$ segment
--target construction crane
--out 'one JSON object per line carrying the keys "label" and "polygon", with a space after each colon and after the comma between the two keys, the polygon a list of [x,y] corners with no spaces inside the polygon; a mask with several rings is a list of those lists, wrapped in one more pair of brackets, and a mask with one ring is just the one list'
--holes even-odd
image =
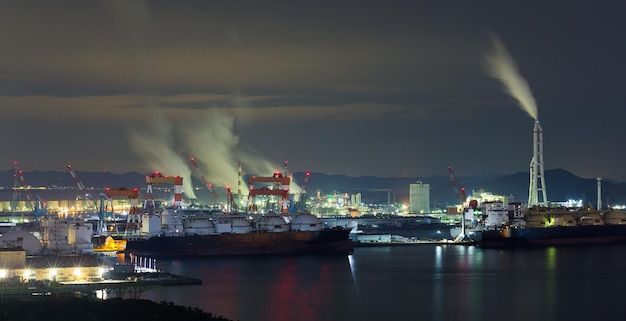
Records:
{"label": "construction crane", "polygon": [[237,205],[232,194],[231,189],[229,185],[226,186],[227,199],[227,203],[231,210],[228,210],[228,212],[232,212],[236,213],[238,209],[237,210]]}
{"label": "construction crane", "polygon": [[194,167],[197,173],[201,178],[203,182],[210,192],[218,205],[221,207],[222,206],[220,201],[218,197],[213,188],[213,185],[209,183],[201,173],[195,161],[195,157],[190,157],[190,161]]}
{"label": "construction crane", "polygon": [[310,176],[310,172],[306,172],[305,177],[302,183],[299,187],[299,190],[294,194],[293,199],[293,203],[291,207],[290,206],[290,211],[297,212],[298,212],[306,210],[306,199],[302,200],[303,195],[306,195],[306,187],[308,180]]}
{"label": "construction crane", "polygon": [[84,193],[85,198],[88,200],[89,204],[92,208],[92,209],[97,210],[97,205],[94,199],[91,195],[90,193],[85,191],[86,190],[85,186],[80,179],[76,173],[75,173],[70,164],[67,164],[66,167],[69,170],[70,174],[74,179],[81,193]]}
{"label": "construction crane", "polygon": [[448,169],[451,185],[455,193],[457,201],[462,205],[464,204],[466,200],[465,190],[463,187],[461,191],[463,193],[461,194],[460,195],[456,180],[451,167],[449,165]]}
{"label": "construction crane", "polygon": [[294,196],[294,201],[296,202],[300,201],[301,196],[304,194],[306,194],[306,190],[305,190],[308,180],[310,176],[310,172],[306,172],[305,177],[302,184],[301,183],[300,189]]}
{"label": "construction crane", "polygon": [[13,208],[17,208],[18,193],[18,189],[20,188],[24,189],[27,200],[27,202],[34,214],[36,219],[45,214],[45,206],[41,200],[41,198],[37,197],[37,200],[34,200],[31,194],[27,183],[24,177],[23,171],[19,167],[19,163],[16,161],[14,161],[15,170],[14,177],[14,192],[13,199],[14,203]]}
{"label": "construction crane", "polygon": [[461,233],[455,238],[454,242],[464,242],[469,240],[469,239],[466,233],[465,212],[465,206],[464,206],[466,198],[465,193],[465,188],[462,189],[462,196],[459,192],[457,185],[456,179],[454,175],[451,167],[449,165],[448,169],[451,185],[454,191],[458,202],[461,203],[462,208],[461,213]]}

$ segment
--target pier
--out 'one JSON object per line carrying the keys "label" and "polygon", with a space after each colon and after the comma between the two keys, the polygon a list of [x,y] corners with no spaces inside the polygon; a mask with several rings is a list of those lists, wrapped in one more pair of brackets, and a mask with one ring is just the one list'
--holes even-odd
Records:
{"label": "pier", "polygon": [[12,283],[5,281],[0,283],[0,298],[9,296],[14,297],[59,296],[94,296],[100,298],[114,297],[123,298],[139,298],[143,292],[158,286],[185,285],[201,285],[203,280],[160,272],[147,272],[133,274],[121,280],[113,280],[70,282],[40,282]]}

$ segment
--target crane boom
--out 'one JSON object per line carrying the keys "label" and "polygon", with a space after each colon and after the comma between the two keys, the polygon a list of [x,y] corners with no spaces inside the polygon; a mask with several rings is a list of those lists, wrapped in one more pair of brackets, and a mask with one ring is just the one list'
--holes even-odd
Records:
{"label": "crane boom", "polygon": [[450,178],[451,185],[455,193],[456,198],[458,202],[463,203],[463,201],[461,198],[458,188],[456,180],[451,167],[449,165],[448,170]]}
{"label": "crane boom", "polygon": [[306,188],[307,183],[310,176],[310,172],[306,172],[305,177],[302,184],[301,183],[300,190],[295,194],[294,199],[295,203],[296,202],[300,201],[302,194],[305,194],[306,192],[305,188]]}
{"label": "crane boom", "polygon": [[230,206],[235,213],[238,211],[236,202],[235,201],[231,191],[230,186],[226,186],[226,189],[228,201],[227,200],[228,206]]}
{"label": "crane boom", "polygon": [[203,182],[211,193],[217,204],[221,206],[221,202],[220,202],[218,197],[213,188],[212,184],[209,183],[201,173],[198,166],[197,165],[194,157],[190,157],[190,161],[194,167],[197,173],[201,178]]}
{"label": "crane boom", "polygon": [[18,201],[17,200],[17,191],[20,186],[18,186],[18,181],[22,189],[24,189],[28,204],[35,214],[35,218],[39,218],[41,216],[46,214],[45,203],[37,194],[37,199],[34,199],[30,191],[29,186],[25,180],[23,171],[19,167],[19,163],[16,161],[14,161],[15,168],[14,181],[15,179],[14,188],[14,202]]}
{"label": "crane boom", "polygon": [[28,188],[28,184],[27,184],[23,174],[23,171],[20,169],[17,161],[14,162],[15,167],[14,180],[15,178],[14,191],[14,201],[18,200],[17,199],[16,194],[19,187],[18,184],[19,185],[24,189],[25,193],[28,203],[31,208],[31,209],[35,210],[35,206],[34,201],[32,197]]}
{"label": "crane boom", "polygon": [[69,170],[70,174],[74,179],[79,189],[85,196],[89,201],[90,205],[95,209],[98,207],[94,199],[89,192],[85,192],[85,186],[76,173],[75,173],[70,164],[67,164],[66,167]]}

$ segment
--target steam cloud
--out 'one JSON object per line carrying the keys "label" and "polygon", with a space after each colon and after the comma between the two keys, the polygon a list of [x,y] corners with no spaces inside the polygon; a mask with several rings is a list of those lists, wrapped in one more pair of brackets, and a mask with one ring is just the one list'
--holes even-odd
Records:
{"label": "steam cloud", "polygon": [[534,120],[538,120],[538,115],[536,103],[527,82],[519,73],[514,61],[500,40],[495,35],[491,35],[494,48],[492,52],[486,56],[488,68],[488,73],[493,77],[501,81],[506,92],[516,100],[520,107],[528,113]]}
{"label": "steam cloud", "polygon": [[129,136],[131,147],[144,161],[152,170],[161,172],[164,176],[179,176],[183,177],[183,192],[187,197],[195,199],[196,198],[191,181],[191,170],[185,159],[181,158],[179,152],[174,149],[175,144],[173,132],[173,127],[159,112],[151,112],[152,119],[149,123],[149,127],[143,131],[135,130],[131,130]]}
{"label": "steam cloud", "polygon": [[[234,125],[235,117],[216,109],[207,109],[205,113],[188,120],[178,129],[162,113],[157,103],[148,100],[150,120],[146,128],[130,130],[128,135],[131,147],[144,161],[151,170],[160,172],[168,176],[183,176],[183,192],[187,198],[196,198],[191,182],[192,172],[189,157],[193,155],[206,179],[217,187],[231,186],[231,190],[237,192],[238,187],[237,180],[240,162],[247,172],[262,175],[270,175],[280,167],[264,159],[252,150],[246,148],[239,143],[239,139],[234,133]],[[129,32],[131,46],[136,55],[139,71],[140,80],[148,97],[152,96],[151,72],[147,62],[144,42],[150,31],[150,15],[147,0],[100,0],[101,4],[114,16],[122,29]],[[241,93],[235,93],[232,97],[232,105],[238,107],[230,109],[241,119],[249,117],[246,98]],[[248,190],[247,183],[242,181],[241,186],[243,192]],[[299,189],[292,183],[291,191]]]}
{"label": "steam cloud", "polygon": [[[204,114],[184,121],[184,125],[177,128],[156,109],[153,110],[150,126],[142,131],[134,129],[130,131],[129,138],[132,147],[150,168],[160,171],[165,175],[178,175],[183,177],[183,192],[187,198],[196,198],[191,181],[192,172],[188,157],[193,156],[204,177],[217,188],[229,186],[235,194],[239,186],[237,182],[238,178],[239,162],[247,173],[254,173],[258,175],[270,175],[281,167],[265,159],[255,152],[239,143],[239,137],[234,134],[235,117],[216,108],[206,110]],[[247,182],[240,182],[243,195],[248,189]],[[292,186],[291,190],[297,190],[297,186]]]}

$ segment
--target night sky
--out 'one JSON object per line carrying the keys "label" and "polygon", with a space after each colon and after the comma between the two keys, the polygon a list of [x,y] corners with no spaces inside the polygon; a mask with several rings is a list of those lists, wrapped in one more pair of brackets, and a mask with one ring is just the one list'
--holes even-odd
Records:
{"label": "night sky", "polygon": [[64,170],[68,162],[78,171],[145,172],[156,170],[172,175],[191,176],[188,158],[193,155],[207,179],[225,185],[237,175],[237,164],[241,161],[244,173],[265,174],[282,169],[284,160],[289,160],[289,171],[307,171],[354,176],[410,176],[446,175],[450,165],[458,177],[491,170],[506,174],[529,170],[534,119],[506,89],[493,67],[510,57],[508,66],[535,105],[544,133],[545,169],[562,168],[579,176],[626,180],[625,159],[626,1],[370,1],[64,1],[0,0],[0,169],[12,169],[15,159],[25,171]]}

